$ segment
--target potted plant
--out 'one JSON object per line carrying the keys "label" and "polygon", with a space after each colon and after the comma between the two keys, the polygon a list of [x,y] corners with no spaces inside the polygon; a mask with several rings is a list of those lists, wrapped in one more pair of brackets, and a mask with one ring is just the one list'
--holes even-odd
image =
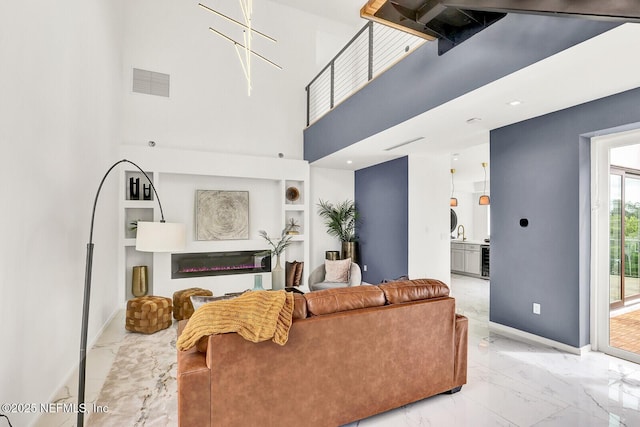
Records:
{"label": "potted plant", "polygon": [[300,226],[298,222],[294,217],[290,218],[287,224],[288,229],[287,232],[288,235],[298,235],[299,233]]}
{"label": "potted plant", "polygon": [[356,232],[356,225],[360,216],[353,200],[346,200],[335,205],[326,201],[320,200],[318,206],[318,213],[324,220],[328,234],[338,238],[342,244],[342,259],[351,258],[353,262],[357,262],[356,251],[356,243],[358,239]]}
{"label": "potted plant", "polygon": [[259,230],[260,237],[261,235],[271,247],[270,253],[276,256],[276,265],[272,269],[272,289],[284,289],[284,270],[280,264],[280,256],[282,253],[291,242],[292,236],[287,233],[291,230],[288,224],[282,231],[279,239],[270,238],[265,230]]}

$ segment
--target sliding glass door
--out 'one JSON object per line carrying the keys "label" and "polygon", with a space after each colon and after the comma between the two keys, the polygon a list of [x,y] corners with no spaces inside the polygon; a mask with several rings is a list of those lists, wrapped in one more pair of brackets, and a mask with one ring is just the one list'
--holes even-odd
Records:
{"label": "sliding glass door", "polygon": [[638,267],[638,259],[640,235],[638,224],[640,205],[640,127],[637,131],[592,138],[592,190],[591,194],[592,208],[592,288],[591,299],[594,309],[592,313],[592,348],[640,364],[640,283]]}
{"label": "sliding glass door", "polygon": [[640,231],[638,222],[640,211],[640,175],[635,171],[621,168],[611,167],[610,180],[610,200],[609,213],[610,235],[610,276],[609,287],[610,305],[612,309],[621,307],[640,299],[639,249],[640,243]]}

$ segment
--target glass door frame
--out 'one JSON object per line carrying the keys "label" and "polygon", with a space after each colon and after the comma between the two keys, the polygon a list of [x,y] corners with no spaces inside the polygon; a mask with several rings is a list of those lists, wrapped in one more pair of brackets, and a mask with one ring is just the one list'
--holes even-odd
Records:
{"label": "glass door frame", "polygon": [[626,204],[626,180],[630,177],[633,179],[640,180],[640,171],[629,168],[612,165],[610,167],[610,175],[621,176],[621,212],[620,261],[620,292],[621,298],[617,301],[609,304],[611,309],[623,308],[630,303],[634,303],[640,300],[640,293],[630,296],[626,296],[626,290],[625,288],[627,276],[625,272],[626,270],[626,232],[625,206]]}
{"label": "glass door frame", "polygon": [[634,353],[610,346],[610,228],[609,202],[610,198],[610,152],[612,148],[638,144],[640,140],[640,124],[634,129],[617,130],[611,129],[604,134],[584,135],[580,137],[590,141],[591,167],[591,191],[590,195],[591,213],[591,256],[590,293],[590,333],[591,349],[640,364],[640,354]]}

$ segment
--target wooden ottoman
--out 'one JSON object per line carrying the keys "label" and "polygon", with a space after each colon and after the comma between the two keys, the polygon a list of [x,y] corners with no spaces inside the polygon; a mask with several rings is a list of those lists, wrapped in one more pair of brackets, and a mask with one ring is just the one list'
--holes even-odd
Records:
{"label": "wooden ottoman", "polygon": [[131,299],[127,303],[125,328],[129,331],[150,334],[169,327],[172,325],[172,302],[170,298],[155,296],[144,296]]}
{"label": "wooden ottoman", "polygon": [[183,289],[185,290],[176,291],[173,295],[173,304],[174,310],[173,315],[176,320],[180,320],[189,319],[195,311],[190,298],[192,296],[213,296],[213,293],[209,290],[198,288]]}

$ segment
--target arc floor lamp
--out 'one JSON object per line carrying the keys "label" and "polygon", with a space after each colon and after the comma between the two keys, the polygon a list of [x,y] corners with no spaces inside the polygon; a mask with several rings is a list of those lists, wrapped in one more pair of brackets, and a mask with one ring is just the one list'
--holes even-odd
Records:
{"label": "arc floor lamp", "polygon": [[85,400],[86,348],[87,344],[88,317],[89,313],[93,252],[93,237],[94,221],[99,194],[107,177],[114,168],[123,163],[127,163],[133,166],[141,172],[149,183],[153,191],[160,210],[161,218],[160,222],[137,222],[136,250],[148,252],[171,252],[183,250],[186,242],[186,228],[184,224],[165,222],[162,206],[156,189],[148,175],[135,163],[126,159],[122,159],[113,164],[106,172],[99,185],[95,198],[92,211],[90,232],[87,247],[82,318],[79,367],[77,422],[77,427],[84,426]]}

